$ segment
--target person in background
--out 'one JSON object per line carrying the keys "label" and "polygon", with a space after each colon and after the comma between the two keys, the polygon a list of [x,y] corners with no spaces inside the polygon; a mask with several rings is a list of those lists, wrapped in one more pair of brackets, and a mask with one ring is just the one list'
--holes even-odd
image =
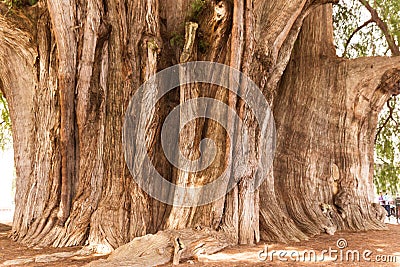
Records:
{"label": "person in background", "polygon": [[390,217],[390,206],[389,202],[390,200],[388,195],[386,191],[384,196],[383,194],[384,207],[386,210],[388,214],[387,213],[387,217]]}
{"label": "person in background", "polygon": [[385,203],[384,204],[383,194],[381,190],[379,197],[378,196],[378,200],[380,205],[384,207]]}
{"label": "person in background", "polygon": [[392,196],[389,196],[389,206],[390,214],[391,216],[395,216],[396,212],[395,214],[395,202]]}

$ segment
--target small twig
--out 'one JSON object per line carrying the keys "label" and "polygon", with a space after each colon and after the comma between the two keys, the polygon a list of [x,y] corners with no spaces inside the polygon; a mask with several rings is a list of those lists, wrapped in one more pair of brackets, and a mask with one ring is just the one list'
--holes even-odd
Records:
{"label": "small twig", "polygon": [[376,134],[374,143],[376,143],[377,139],[381,132],[386,126],[389,122],[391,120],[393,121],[398,125],[397,121],[393,118],[393,114],[394,112],[395,106],[390,106],[390,101],[391,101],[393,97],[391,97],[386,103],[386,104],[389,109],[389,114],[387,118],[386,118],[384,123],[379,127]]}
{"label": "small twig", "polygon": [[380,18],[378,13],[375,9],[371,7],[367,0],[358,0],[362,3],[361,4],[365,6],[370,13],[371,15],[371,19],[369,20],[373,20],[376,24],[382,31],[385,37],[389,47],[391,51],[394,56],[400,56],[400,50],[398,46],[395,41],[394,37],[392,36],[388,27],[386,23]]}
{"label": "small twig", "polygon": [[386,164],[389,165],[389,163],[385,160],[378,156],[377,158],[381,161],[384,163],[382,164]]}
{"label": "small twig", "polygon": [[371,19],[367,21],[360,26],[355,29],[348,39],[345,45],[343,55],[342,53],[342,57],[344,57],[346,55],[348,46],[350,43],[350,42],[356,33],[358,32],[365,27],[371,23],[375,22]]}

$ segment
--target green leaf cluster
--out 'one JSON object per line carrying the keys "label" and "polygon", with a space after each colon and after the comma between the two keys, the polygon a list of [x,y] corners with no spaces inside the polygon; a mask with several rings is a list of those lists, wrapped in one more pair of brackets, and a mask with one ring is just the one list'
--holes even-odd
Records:
{"label": "green leaf cluster", "polygon": [[[389,48],[384,35],[380,28],[374,23],[370,23],[359,31],[353,36],[346,50],[346,43],[353,32],[371,18],[369,11],[361,4],[359,0],[343,0],[334,6],[334,14],[333,18],[334,30],[334,40],[338,55],[348,58],[356,58],[362,56],[390,56],[391,52]],[[369,4],[376,10],[379,16],[387,25],[397,44],[399,44],[400,38],[400,1],[396,0],[368,0]]]}
{"label": "green leaf cluster", "polygon": [[7,148],[11,145],[12,141],[11,128],[11,122],[10,115],[6,100],[0,91],[0,149],[3,150]]}
{"label": "green leaf cluster", "polygon": [[389,191],[394,195],[400,192],[400,96],[391,98],[387,105],[382,111],[379,118],[378,127],[378,131],[375,144],[375,162],[374,181],[377,191]]}
{"label": "green leaf cluster", "polygon": [[190,21],[198,22],[199,15],[200,15],[203,10],[205,6],[206,2],[205,0],[193,0],[190,5],[190,8],[189,17],[186,19]]}
{"label": "green leaf cluster", "polygon": [[10,9],[14,7],[19,8],[23,7],[24,6],[31,6],[35,5],[38,1],[39,0],[1,0],[1,2],[5,3]]}
{"label": "green leaf cluster", "polygon": [[171,46],[174,47],[178,47],[180,48],[184,46],[184,41],[185,43],[184,37],[183,35],[177,32],[172,32],[172,33],[169,40]]}

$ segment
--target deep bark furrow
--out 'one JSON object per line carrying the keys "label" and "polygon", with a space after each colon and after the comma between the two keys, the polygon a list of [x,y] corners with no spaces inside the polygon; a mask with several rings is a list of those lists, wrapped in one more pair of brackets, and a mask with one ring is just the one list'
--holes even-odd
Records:
{"label": "deep bark furrow", "polygon": [[70,213],[72,193],[72,184],[75,177],[75,98],[76,74],[77,50],[77,42],[74,29],[76,29],[75,1],[48,1],[48,7],[57,45],[59,61],[59,66],[58,79],[60,91],[60,108],[61,120],[60,124],[61,160],[61,181],[60,207],[58,215],[60,225],[64,224]]}

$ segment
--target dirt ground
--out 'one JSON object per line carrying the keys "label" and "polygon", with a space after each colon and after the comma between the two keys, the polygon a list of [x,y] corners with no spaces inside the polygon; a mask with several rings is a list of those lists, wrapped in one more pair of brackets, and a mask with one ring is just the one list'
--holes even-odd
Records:
{"label": "dirt ground", "polygon": [[[213,255],[208,256],[204,256],[198,260],[191,260],[182,262],[181,266],[303,266],[400,266],[400,225],[393,222],[388,225],[388,231],[377,231],[353,233],[345,232],[337,233],[333,236],[327,235],[321,235],[300,243],[282,244],[267,244],[262,242],[256,246],[238,246],[226,249]],[[72,252],[80,250],[81,247],[56,249],[57,248],[30,248],[14,242],[7,238],[11,227],[0,224],[0,265],[6,261],[19,259],[28,257],[33,258],[45,254],[50,254],[62,252]],[[10,266],[82,266],[91,261],[106,257],[92,256],[75,256],[52,262],[40,263],[34,262]],[[166,264],[165,266],[172,266],[172,264]],[[281,259],[278,258],[280,252]]]}
{"label": "dirt ground", "polygon": [[[8,237],[11,230],[11,226],[0,224],[0,266],[4,266],[5,261],[28,258],[33,258],[37,256],[63,252],[74,252],[79,251],[82,247],[64,248],[31,248],[12,241]],[[73,256],[75,257],[64,258],[54,262],[48,262],[42,263],[34,262],[22,264],[15,264],[10,266],[32,266],[38,267],[45,266],[68,267],[73,267],[84,266],[85,264],[97,259],[104,258],[107,256],[98,257],[96,256],[87,256],[83,257],[79,256]]]}

